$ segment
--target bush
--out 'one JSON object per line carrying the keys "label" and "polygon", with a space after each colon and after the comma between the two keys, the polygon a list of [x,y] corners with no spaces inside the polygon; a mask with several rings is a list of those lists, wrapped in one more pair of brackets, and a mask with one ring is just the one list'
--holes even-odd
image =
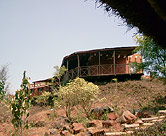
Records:
{"label": "bush", "polygon": [[53,98],[54,100],[54,95],[50,92],[43,92],[42,95],[38,96],[36,96],[32,97],[31,104],[35,106],[35,105],[42,106],[49,106],[53,107],[54,106],[54,102]]}
{"label": "bush", "polygon": [[66,112],[66,116],[69,117],[73,106],[79,105],[81,111],[82,110],[84,112],[88,119],[90,116],[91,108],[93,103],[97,98],[99,91],[99,90],[98,86],[93,84],[93,83],[85,81],[85,80],[81,78],[77,78],[72,81],[73,82],[68,83],[65,87],[61,87],[58,94],[58,101],[61,106],[65,107]]}

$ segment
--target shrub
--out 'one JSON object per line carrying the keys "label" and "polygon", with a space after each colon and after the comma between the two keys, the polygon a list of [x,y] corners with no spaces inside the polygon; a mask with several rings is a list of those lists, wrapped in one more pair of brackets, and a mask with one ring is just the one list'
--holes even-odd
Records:
{"label": "shrub", "polygon": [[72,81],[73,82],[68,83],[65,87],[61,87],[58,94],[58,99],[60,103],[63,107],[65,107],[66,112],[66,116],[69,117],[73,106],[80,105],[76,108],[81,107],[81,109],[85,114],[87,117],[88,119],[90,116],[91,108],[93,103],[97,98],[99,91],[99,90],[98,86],[93,84],[93,83],[85,81],[85,80],[81,78],[77,78]]}
{"label": "shrub", "polygon": [[53,107],[54,105],[54,97],[55,97],[51,92],[47,92],[45,91],[41,94],[43,95],[37,96],[33,96],[31,102],[31,104],[35,106],[35,105],[42,106],[49,106]]}
{"label": "shrub", "polygon": [[16,135],[20,135],[22,136],[23,132],[23,129],[26,128],[28,129],[29,125],[28,127],[28,122],[27,118],[29,115],[28,108],[29,110],[31,98],[30,95],[30,93],[28,87],[28,80],[25,75],[26,72],[24,71],[21,87],[21,90],[16,92],[15,95],[12,100],[11,103],[12,118],[12,123],[15,129],[15,135],[18,136]]}

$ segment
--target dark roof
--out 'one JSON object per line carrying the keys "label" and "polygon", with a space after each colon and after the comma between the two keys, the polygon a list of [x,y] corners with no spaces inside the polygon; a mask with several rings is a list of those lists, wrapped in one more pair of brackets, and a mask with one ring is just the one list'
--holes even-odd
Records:
{"label": "dark roof", "polygon": [[132,46],[130,47],[122,47],[108,48],[96,49],[92,50],[82,51],[75,52],[69,55],[64,57],[64,59],[68,58],[69,56],[73,56],[79,54],[85,54],[98,52],[101,51],[99,52],[106,51],[115,51],[113,50],[118,51],[116,50],[121,51],[123,50],[124,52],[124,50],[132,52],[130,51],[133,51],[136,47],[137,46]]}
{"label": "dark roof", "polygon": [[68,57],[69,58],[73,56],[80,55],[84,55],[100,52],[113,51],[124,52],[122,51],[126,52],[123,54],[127,55],[131,55],[133,52],[133,50],[138,46],[131,46],[127,47],[120,47],[110,48],[96,49],[92,50],[82,51],[75,52],[69,55],[64,57],[62,62],[62,66],[64,63],[64,59],[65,61]]}
{"label": "dark roof", "polygon": [[114,13],[116,15],[121,17],[128,25],[132,27],[135,26],[139,28],[139,32],[143,33],[144,35],[149,36],[154,39],[155,42],[161,46],[161,47],[166,48],[166,40],[165,36],[166,28],[166,0],[95,0],[101,3],[105,8],[106,11]]}
{"label": "dark roof", "polygon": [[47,78],[49,79],[45,79],[32,82],[32,83],[43,82],[48,82],[52,80],[52,78]]}

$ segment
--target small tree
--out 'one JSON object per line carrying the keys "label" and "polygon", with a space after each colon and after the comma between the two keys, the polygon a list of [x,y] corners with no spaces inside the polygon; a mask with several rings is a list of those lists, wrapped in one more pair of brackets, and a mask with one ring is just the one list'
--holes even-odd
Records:
{"label": "small tree", "polygon": [[81,106],[82,110],[85,114],[88,119],[90,116],[92,105],[94,101],[98,99],[99,90],[98,86],[90,82],[86,82],[84,79],[80,78],[77,78],[73,81],[76,82],[72,85],[74,89],[75,86],[76,88],[76,93],[77,91],[76,96],[77,94],[76,98],[78,102],[79,105]]}
{"label": "small tree", "polygon": [[58,67],[60,66],[54,66],[54,67],[56,71],[54,72],[53,83],[54,84],[55,83],[56,84],[57,83],[59,89],[61,86],[61,81],[63,74],[68,70],[64,67],[66,66]]}
{"label": "small tree", "polygon": [[2,101],[5,95],[4,86],[4,82],[2,81],[0,81],[0,100]]}
{"label": "small tree", "polygon": [[22,88],[18,91],[16,91],[15,95],[12,100],[11,105],[11,109],[13,117],[12,122],[13,125],[15,129],[15,134],[16,136],[18,135],[22,136],[23,134],[23,130],[24,128],[28,129],[29,125],[28,127],[28,122],[27,117],[28,119],[29,114],[28,110],[30,106],[31,97],[30,96],[30,92],[28,87],[29,83],[27,78],[26,77],[26,71],[24,71],[23,76],[21,87]]}
{"label": "small tree", "polygon": [[0,98],[2,101],[4,97],[8,91],[9,87],[9,83],[7,82],[8,78],[8,65],[3,65],[2,67],[1,65],[0,72]]}
{"label": "small tree", "polygon": [[152,38],[144,36],[137,36],[135,37],[137,44],[141,45],[136,48],[135,52],[140,52],[142,56],[144,61],[140,64],[137,65],[138,70],[139,69],[143,69],[145,72],[149,73],[152,77],[162,77],[166,78],[166,49],[163,49],[158,46],[153,40]]}
{"label": "small tree", "polygon": [[72,81],[73,82],[68,83],[65,87],[61,87],[58,94],[58,99],[60,103],[63,107],[65,107],[66,112],[66,116],[69,117],[73,106],[80,105],[82,111],[86,114],[87,118],[91,117],[90,116],[91,108],[93,103],[97,98],[98,92],[99,94],[99,90],[98,86],[93,84],[94,83],[87,82],[83,79],[81,78],[77,78]]}

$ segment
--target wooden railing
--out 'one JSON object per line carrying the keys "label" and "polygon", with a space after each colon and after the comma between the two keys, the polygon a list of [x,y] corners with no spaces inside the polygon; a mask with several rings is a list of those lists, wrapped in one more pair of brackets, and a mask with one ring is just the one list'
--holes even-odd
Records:
{"label": "wooden railing", "polygon": [[65,77],[65,78],[70,79],[72,79],[76,77],[80,77],[95,76],[113,75],[128,74],[141,73],[141,71],[137,72],[136,73],[136,68],[132,68],[131,69],[130,64],[107,64],[103,65],[98,65],[84,66],[78,67],[80,68],[76,67],[75,69],[72,69],[66,72]]}

